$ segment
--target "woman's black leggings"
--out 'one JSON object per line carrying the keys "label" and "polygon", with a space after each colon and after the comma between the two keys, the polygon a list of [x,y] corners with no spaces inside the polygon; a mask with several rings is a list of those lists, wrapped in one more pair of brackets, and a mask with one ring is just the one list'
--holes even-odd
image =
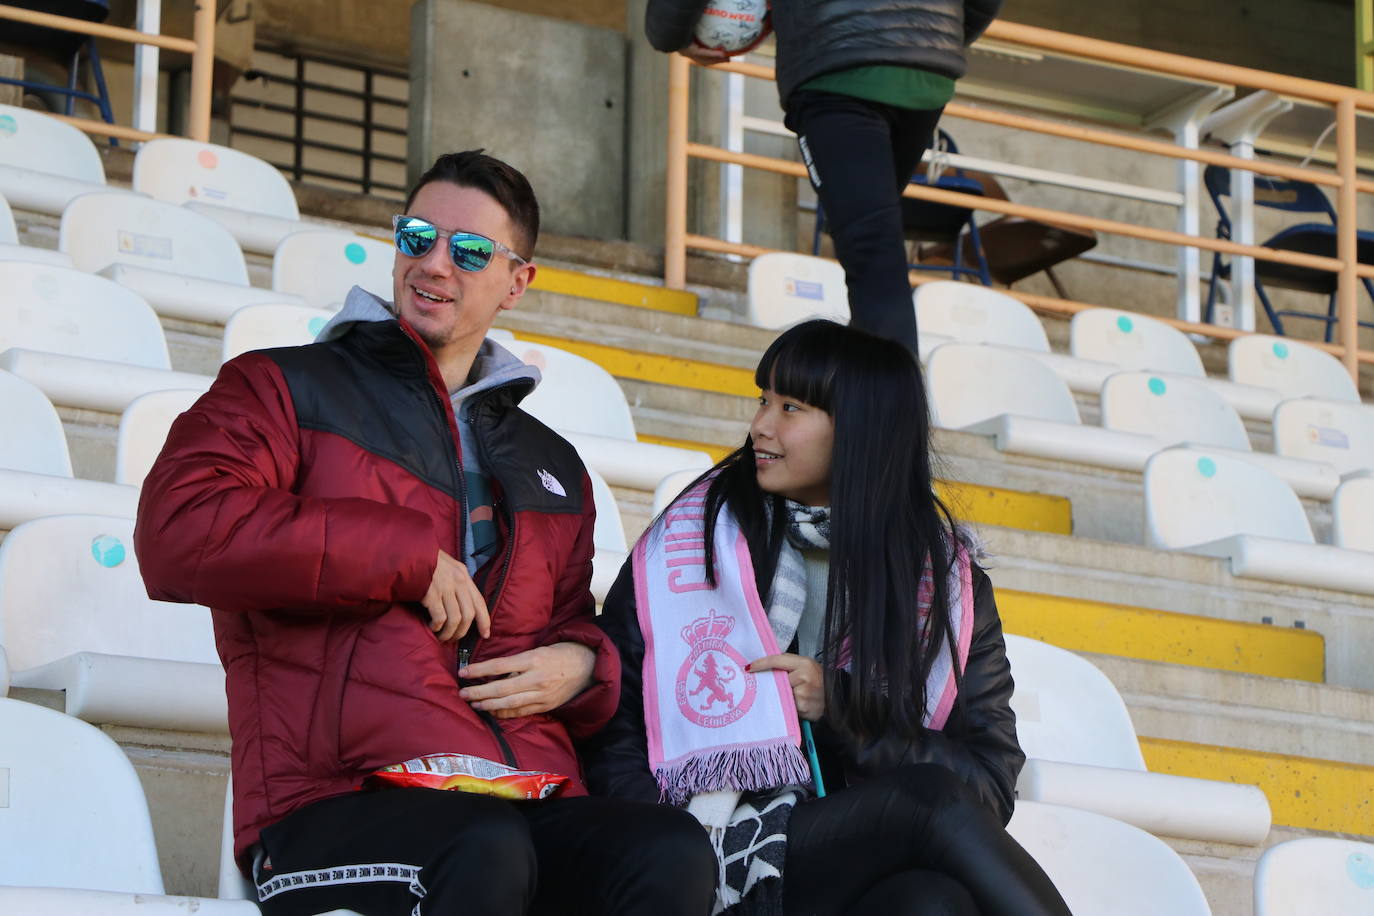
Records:
{"label": "woman's black leggings", "polygon": [[1045,872],[947,768],[923,763],[902,768],[799,806],[791,817],[783,884],[787,916],[838,916],[842,914],[880,914],[894,916],[1069,916],[1068,908]]}

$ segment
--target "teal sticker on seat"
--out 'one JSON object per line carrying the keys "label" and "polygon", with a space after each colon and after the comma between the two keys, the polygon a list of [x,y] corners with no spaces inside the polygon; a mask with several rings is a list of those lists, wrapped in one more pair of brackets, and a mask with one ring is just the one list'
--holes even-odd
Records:
{"label": "teal sticker on seat", "polygon": [[351,263],[359,266],[365,262],[367,255],[365,248],[359,243],[354,242],[347,245],[344,250],[346,259]]}
{"label": "teal sticker on seat", "polygon": [[0,135],[11,136],[17,135],[18,125],[16,120],[13,116],[7,115],[0,115]]}
{"label": "teal sticker on seat", "polygon": [[1210,478],[1216,475],[1217,469],[1215,462],[1211,459],[1207,457],[1200,457],[1197,462],[1198,471],[1205,477]]}
{"label": "teal sticker on seat", "polygon": [[1289,353],[1289,349],[1285,343],[1281,342],[1277,342],[1273,344],[1272,350],[1276,357],[1280,359],[1284,359],[1288,357]]}
{"label": "teal sticker on seat", "polygon": [[1346,864],[1347,874],[1358,887],[1367,889],[1374,888],[1374,863],[1368,855],[1356,852],[1349,855]]}
{"label": "teal sticker on seat", "polygon": [[91,546],[92,555],[101,566],[111,568],[118,566],[125,560],[126,552],[121,540],[117,536],[107,535],[101,535],[93,539]]}
{"label": "teal sticker on seat", "polygon": [[1123,315],[1117,318],[1117,327],[1124,333],[1131,333],[1133,330],[1133,322],[1130,317]]}
{"label": "teal sticker on seat", "polygon": [[308,331],[312,338],[317,337],[324,328],[327,323],[327,319],[317,316],[309,319],[307,327]]}
{"label": "teal sticker on seat", "polygon": [[1151,393],[1157,396],[1161,396],[1165,394],[1167,390],[1167,386],[1163,379],[1156,377],[1149,378],[1148,387]]}

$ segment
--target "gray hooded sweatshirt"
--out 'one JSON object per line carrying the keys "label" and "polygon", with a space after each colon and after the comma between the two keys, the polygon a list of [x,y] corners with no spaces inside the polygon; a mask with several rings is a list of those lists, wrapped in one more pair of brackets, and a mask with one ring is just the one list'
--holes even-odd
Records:
{"label": "gray hooded sweatshirt", "polygon": [[[450,394],[461,444],[461,463],[465,484],[469,517],[465,526],[464,559],[470,574],[475,574],[495,553],[499,540],[489,474],[483,463],[471,424],[470,411],[465,406],[477,394],[516,381],[528,381],[530,391],[542,380],[538,369],[525,363],[490,339],[485,339],[477,353],[466,384]],[[317,343],[337,339],[355,322],[397,320],[391,304],[355,285],[350,291],[342,308],[318,334]]]}

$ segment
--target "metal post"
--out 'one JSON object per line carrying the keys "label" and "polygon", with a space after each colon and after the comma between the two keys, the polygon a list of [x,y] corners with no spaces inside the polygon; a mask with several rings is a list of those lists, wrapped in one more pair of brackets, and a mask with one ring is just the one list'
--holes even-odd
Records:
{"label": "metal post", "polygon": [[214,42],[216,8],[213,0],[197,0],[193,26],[193,38],[196,48],[192,55],[189,128],[190,137],[201,142],[209,142],[210,134],[212,79],[215,47]]}
{"label": "metal post", "polygon": [[1338,292],[1338,341],[1343,348],[1342,360],[1358,386],[1359,377],[1358,356],[1357,290],[1361,284],[1356,273],[1358,258],[1357,233],[1356,144],[1356,112],[1354,98],[1347,96],[1336,104],[1337,169],[1342,181],[1337,196],[1337,254],[1341,262]]}
{"label": "metal post", "polygon": [[678,53],[669,56],[668,125],[665,202],[665,287],[672,289],[685,289],[686,230],[687,216],[687,154],[689,106],[690,61]]}
{"label": "metal post", "polygon": [[[1234,96],[1234,87],[1223,86],[1200,90],[1179,101],[1153,116],[1145,126],[1165,128],[1173,132],[1177,144],[1188,149],[1199,149],[1202,122],[1216,107]],[[1194,237],[1201,234],[1201,165],[1193,160],[1179,159],[1176,165],[1177,187],[1182,199],[1177,215],[1176,230]],[[1196,248],[1180,247],[1177,256],[1177,316],[1191,322],[1201,322],[1201,274],[1200,253]]]}
{"label": "metal post", "polygon": [[[743,216],[744,172],[743,167],[735,164],[727,164],[722,167],[722,204],[721,237],[728,241],[743,242]],[[724,130],[725,148],[733,152],[744,152],[745,77],[737,73],[726,74],[724,89],[725,97]]]}
{"label": "metal post", "polygon": [[[155,45],[136,44],[134,55],[134,73],[133,128],[149,132],[157,132],[159,64],[160,49]],[[161,0],[138,0],[135,26],[139,31],[149,34],[161,34]]]}

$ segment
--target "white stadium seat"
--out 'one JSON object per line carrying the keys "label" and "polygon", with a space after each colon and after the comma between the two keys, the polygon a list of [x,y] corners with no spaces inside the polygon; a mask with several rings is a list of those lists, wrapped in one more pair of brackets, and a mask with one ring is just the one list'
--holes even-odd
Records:
{"label": "white stadium seat", "polygon": [[[1075,314],[1070,324],[1070,349],[1074,356],[1127,370],[1145,370],[1163,374],[1176,374],[1194,378],[1213,388],[1245,419],[1268,421],[1280,398],[1277,390],[1257,384],[1243,384],[1233,376],[1230,381],[1207,377],[1195,347],[1185,334],[1173,327],[1146,315],[1109,309],[1093,308]],[[1075,390],[1087,390],[1074,385]],[[1100,388],[1103,377],[1095,387]]]}
{"label": "white stadium seat", "polygon": [[1281,402],[1273,416],[1273,433],[1276,453],[1289,457],[1329,463],[1344,477],[1374,472],[1374,406],[1310,398],[1294,398]]}
{"label": "white stadium seat", "polygon": [[1303,837],[1274,845],[1264,852],[1256,864],[1254,879],[1254,916],[1310,916],[1314,914],[1352,916],[1374,912],[1374,844],[1335,837]]}
{"label": "white stadium seat", "polygon": [[304,303],[296,297],[250,286],[245,259],[233,237],[219,224],[188,209],[148,198],[108,192],[82,195],[70,203],[61,219],[59,247],[69,254],[78,269],[102,275],[139,294],[162,316],[212,323],[223,323],[234,311],[246,305],[269,302]]}
{"label": "white stadium seat", "polygon": [[0,402],[5,408],[0,414],[0,529],[9,529],[35,518],[56,513],[86,513],[132,515],[136,510],[138,492],[134,489],[104,482],[73,479],[71,462],[61,420],[47,398],[32,383],[0,369]]}
{"label": "white stadium seat", "polygon": [[64,690],[67,713],[94,722],[217,733],[228,731],[222,672],[214,642],[210,613],[203,608],[148,599],[133,549],[133,520],[84,514],[43,517],[14,528],[0,544],[0,641],[8,651],[14,686]]}
{"label": "white stadium seat", "polygon": [[335,313],[327,309],[296,305],[266,305],[247,306],[234,313],[226,323],[222,346],[222,361],[226,362],[243,353],[254,350],[303,345],[312,343]]}
{"label": "white stadium seat", "polygon": [[1177,375],[1166,376],[1147,372],[1122,372],[1110,376],[1104,384],[1101,395],[1102,425],[1109,429],[1151,436],[1162,447],[1184,444],[1205,446],[1264,468],[1279,476],[1302,497],[1325,500],[1332,498],[1340,482],[1339,470],[1325,461],[1254,452],[1242,421],[1236,412],[1213,387],[1198,379]]}
{"label": "white stadium seat", "polygon": [[1289,338],[1263,335],[1248,335],[1232,340],[1228,347],[1228,373],[1233,382],[1267,387],[1278,391],[1281,399],[1312,397],[1326,400],[1356,402],[1360,400],[1355,384],[1338,359],[1326,352]]}
{"label": "white stadium seat", "polygon": [[26,916],[170,916],[255,916],[258,906],[245,900],[223,900],[165,895],[152,823],[140,778],[123,750],[99,729],[71,717],[40,706],[11,699],[0,700],[0,847],[24,853],[0,856],[0,912]]}
{"label": "white stadium seat", "polygon": [[1011,705],[1016,713],[1018,741],[1028,758],[1017,782],[1017,798],[1085,809],[1120,820],[1157,835],[1250,845],[1261,843],[1269,831],[1272,815],[1265,795],[1258,787],[1148,772],[1129,713],[1114,685],[1097,667],[1072,652],[1032,639],[1008,634],[1005,638],[1015,684]]}
{"label": "white stadium seat", "polygon": [[1018,801],[1007,831],[1035,858],[1059,890],[1071,912],[1085,916],[1210,916],[1211,911],[1199,883],[1183,859],[1164,842],[1131,825],[1089,811],[1028,801]]}
{"label": "white stadium seat", "polygon": [[117,434],[115,482],[139,488],[161,451],[174,420],[192,405],[204,393],[198,390],[170,389],[145,394],[134,400],[121,416]]}
{"label": "white stadium seat", "polygon": [[[0,807],[0,846],[10,851],[0,858],[0,885],[57,888],[81,888],[160,895],[164,890],[151,823],[142,786],[133,766],[121,748],[100,730],[62,713],[15,699],[0,699],[0,773],[6,803]],[[16,907],[0,896],[0,911],[17,914],[35,911]]]}
{"label": "white stadium seat", "polygon": [[664,477],[654,489],[651,512],[657,517],[665,508],[695,480],[701,476],[702,471],[689,469],[672,473]]}
{"label": "white stadium seat", "polygon": [[171,204],[183,204],[223,225],[246,251],[271,255],[287,234],[314,227],[301,222],[295,196],[288,182],[275,167],[256,157],[231,148],[180,138],[160,138],[144,143],[135,157],[132,181],[134,189]]}
{"label": "white stadium seat", "polygon": [[1150,436],[1081,425],[1072,393],[1056,373],[1032,354],[988,345],[951,343],[934,350],[927,364],[926,379],[933,423],[938,427],[992,436],[999,450],[1059,460],[1074,461],[1129,470],[1140,469],[1151,454],[1161,446]]}
{"label": "white stadium seat", "polygon": [[0,191],[12,206],[57,216],[73,198],[83,193],[108,190],[100,155],[89,138],[76,127],[37,111],[0,104]]}
{"label": "white stadium seat", "polygon": [[294,233],[286,237],[276,249],[272,266],[272,289],[299,297],[306,305],[338,311],[350,290],[355,285],[389,300],[392,293],[392,270],[395,252],[394,244],[348,232],[332,230],[313,230]]}
{"label": "white stadium seat", "polygon": [[60,251],[23,245],[19,243],[17,227],[9,204],[4,195],[0,193],[0,260],[10,260],[29,261],[57,266],[72,267],[71,259]]}
{"label": "white stadium seat", "polygon": [[759,327],[774,329],[787,327],[815,317],[828,318],[847,324],[849,320],[848,296],[843,268],[835,261],[806,255],[784,252],[770,252],[754,258],[749,265],[747,287],[747,321]]}
{"label": "white stadium seat", "polygon": [[162,327],[152,309],[138,295],[106,279],[73,270],[19,262],[0,262],[0,288],[6,291],[0,302],[0,366],[32,382],[56,405],[120,412],[137,396],[148,391],[176,387],[208,389],[209,377],[171,371],[167,346]]}
{"label": "white stadium seat", "polygon": [[1337,491],[1333,504],[1333,544],[1338,547],[1354,550],[1374,552],[1374,476],[1352,478],[1345,481]]}
{"label": "white stadium seat", "polygon": [[976,284],[941,280],[921,284],[913,292],[922,362],[928,360],[931,351],[942,343],[955,342],[1006,347],[1033,352],[1037,359],[1049,366],[1074,389],[1085,386],[1085,390],[1094,392],[1100,387],[1101,379],[1118,367],[1108,364],[1100,364],[1052,353],[1041,321],[1030,308],[1020,301],[999,291]]}
{"label": "white stadium seat", "polygon": [[652,491],[663,477],[677,470],[693,468],[705,471],[712,463],[707,453],[637,441],[629,405],[621,388],[609,372],[591,361],[551,346],[522,341],[502,342],[515,356],[539,369],[544,381],[520,403],[522,408],[566,437],[575,447],[587,465],[598,471],[612,485]]}
{"label": "white stadium seat", "polygon": [[595,527],[593,537],[595,549],[591,589],[598,603],[602,602],[620,570],[627,556],[627,546],[623,523],[614,495],[604,478],[592,468],[588,467],[596,513]]}
{"label": "white stadium seat", "polygon": [[1148,545],[1229,559],[1232,575],[1374,595],[1374,566],[1363,552],[1316,544],[1300,501],[1287,484],[1267,470],[1216,451],[1180,448],[1161,451],[1151,458],[1145,470],[1145,540]]}

